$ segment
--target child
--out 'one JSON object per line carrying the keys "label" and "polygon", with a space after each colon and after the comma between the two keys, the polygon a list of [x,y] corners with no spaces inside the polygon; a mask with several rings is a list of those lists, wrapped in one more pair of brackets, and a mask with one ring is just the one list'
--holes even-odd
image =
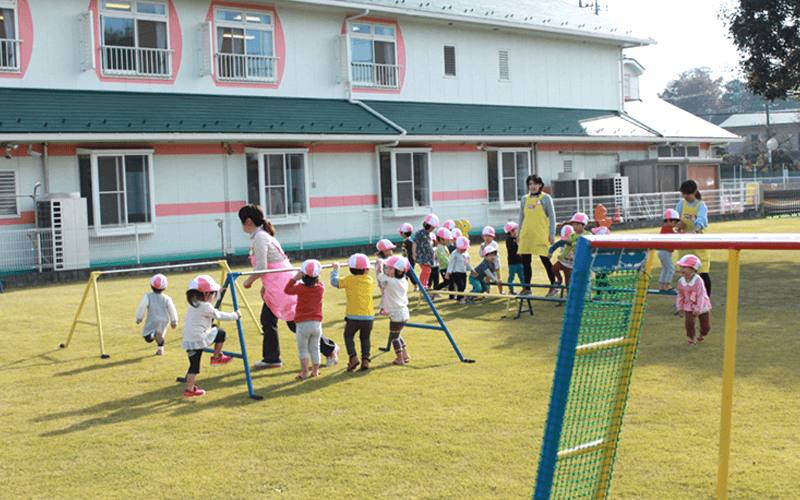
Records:
{"label": "child", "polygon": [[[579,212],[574,215],[570,222],[570,226],[565,226],[562,230],[562,236],[560,241],[555,243],[548,251],[548,258],[551,258],[554,251],[563,245],[564,248],[559,256],[558,261],[553,267],[553,271],[556,278],[555,284],[561,284],[561,272],[563,269],[564,275],[564,285],[569,286],[570,277],[574,259],[575,246],[579,237],[584,231],[586,224],[588,224],[588,215]],[[550,297],[554,296],[558,293],[558,289],[552,287],[546,296]]]}
{"label": "child", "polygon": [[390,339],[396,354],[396,359],[391,362],[395,365],[403,365],[411,360],[407,352],[406,343],[400,335],[403,328],[409,319],[408,300],[407,294],[408,290],[408,283],[404,275],[410,268],[408,261],[402,257],[392,257],[378,267],[378,283],[382,286],[383,294],[390,318],[389,328],[390,332]]}
{"label": "child", "polygon": [[[438,290],[446,287],[451,291],[453,290],[452,281],[446,278],[447,268],[450,258],[450,252],[448,249],[448,244],[451,240],[451,233],[447,228],[443,227],[436,232],[437,241],[436,250],[436,256],[438,263],[438,268],[442,278],[441,283],[434,288]],[[451,301],[455,296],[450,296]]]}
{"label": "child", "polygon": [[452,252],[457,250],[457,244],[456,246],[457,239],[463,236],[462,232],[459,228],[455,228],[450,231],[451,233],[451,241],[448,246],[448,250],[452,255]]}
{"label": "child", "polygon": [[[396,247],[390,240],[386,239],[381,239],[376,245],[378,251],[377,254],[377,263],[381,263],[392,256],[393,251]],[[383,302],[383,295],[379,301],[380,315],[388,315],[388,312],[385,310]],[[376,278],[378,273],[378,266],[376,266]]]}
{"label": "child", "polygon": [[[495,241],[496,235],[495,229],[491,226],[485,226],[482,232],[482,237],[484,241],[480,247],[480,253],[483,257],[485,247]],[[494,267],[493,272],[498,277],[498,282],[502,283],[500,271],[501,264],[499,259],[495,259],[492,263]],[[498,287],[498,289],[500,294],[503,294],[503,288],[501,284]]]}
{"label": "child", "polygon": [[[692,254],[687,254],[676,263],[680,268],[681,277],[678,282],[678,293],[676,306],[681,316],[685,316],[685,323],[686,333],[689,339],[688,344],[695,345],[697,341],[703,343],[710,330],[710,317],[709,312],[712,306],[703,281],[696,271],[700,268],[702,264],[699,258]],[[700,330],[699,335],[695,341],[695,317],[699,318]]]}
{"label": "child", "polygon": [[446,220],[442,225],[443,228],[448,229],[448,231],[452,232],[456,227],[455,222],[452,220]]}
{"label": "child", "polygon": [[[596,275],[596,281],[597,295],[600,296],[602,291],[606,290],[609,295],[614,295],[615,291],[610,290],[610,283],[607,272],[597,272]],[[607,227],[602,226],[598,227],[594,227],[591,231],[594,235],[602,236],[611,234],[610,230]]]}
{"label": "child", "polygon": [[[507,254],[507,263],[509,270],[508,283],[513,283],[515,276],[519,278],[519,283],[524,283],[523,267],[521,258],[518,253],[518,247],[517,236],[518,224],[514,222],[508,222],[504,227],[507,236],[506,240]],[[509,285],[509,290],[512,295],[515,294],[514,287]]]}
{"label": "child", "polygon": [[[313,259],[304,261],[296,275],[286,284],[284,291],[287,295],[297,295],[297,303],[295,315],[296,336],[301,367],[301,372],[296,376],[296,380],[304,380],[311,377],[319,376],[320,354],[320,340],[322,333],[322,301],[324,294],[324,284],[318,280],[321,270],[321,263]],[[309,374],[309,359],[312,366]]]}
{"label": "child", "polygon": [[156,355],[164,355],[164,337],[168,326],[174,329],[177,327],[177,312],[172,299],[162,292],[167,288],[167,278],[162,274],[155,274],[150,282],[152,292],[144,296],[136,313],[136,324],[140,324],[147,313],[147,318],[144,325],[142,335],[145,341],[149,343],[156,341],[158,347]]}
{"label": "child", "polygon": [[346,324],[344,332],[345,344],[350,359],[346,371],[352,371],[359,366],[354,340],[355,333],[360,331],[360,339],[362,356],[360,371],[369,370],[370,354],[370,336],[373,326],[374,318],[373,289],[374,279],[366,273],[371,266],[367,256],[358,252],[349,258],[348,265],[352,275],[339,279],[339,264],[334,262],[331,277],[331,283],[334,287],[346,290]]}
{"label": "child", "polygon": [[418,231],[415,235],[413,245],[413,257],[415,262],[420,265],[420,269],[419,282],[420,286],[427,289],[432,267],[433,267],[435,260],[433,248],[431,244],[430,234],[439,224],[438,217],[434,214],[429,214],[425,219],[423,223],[423,228]]}
{"label": "child", "polygon": [[[451,279],[459,292],[463,292],[466,288],[467,276],[467,271],[474,271],[469,261],[469,255],[468,250],[470,246],[469,238],[461,236],[456,241],[457,249],[451,253],[446,275],[445,279]],[[464,296],[460,295],[457,298],[457,304],[464,305],[474,302]]]}
{"label": "child", "polygon": [[498,245],[494,242],[490,242],[483,248],[482,253],[484,260],[473,270],[469,279],[470,283],[473,287],[470,293],[485,293],[489,291],[489,287],[485,280],[488,278],[500,287],[500,281],[498,277],[494,272],[495,266],[495,262],[498,256]]}
{"label": "child", "polygon": [[[433,264],[431,267],[431,274],[429,279],[430,289],[435,290],[439,289],[439,285],[440,281],[439,276],[439,263],[437,255],[438,249],[438,239],[435,233],[431,231],[430,236],[431,240],[431,244],[434,254]],[[434,294],[430,299],[434,300],[439,296]]]}
{"label": "child", "polygon": [[226,333],[223,329],[212,326],[212,321],[217,320],[233,321],[241,318],[241,314],[238,310],[230,313],[219,311],[211,303],[221,288],[209,275],[198,275],[189,285],[186,295],[190,307],[186,314],[183,335],[182,349],[186,349],[190,364],[186,379],[187,385],[184,391],[184,397],[204,396],[205,391],[196,387],[195,382],[196,376],[199,372],[203,349],[214,343],[214,352],[210,361],[210,365],[224,365],[231,361],[231,356],[222,354],[222,348],[226,338]]}
{"label": "child", "polygon": [[[676,292],[675,288],[671,286],[671,281],[675,271],[675,267],[672,254],[674,250],[658,250],[657,254],[662,266],[659,282],[659,291],[666,292]],[[663,215],[664,223],[659,234],[674,234],[676,226],[680,221],[680,216],[676,210],[672,209],[667,209]]]}
{"label": "child", "polygon": [[[403,238],[402,247],[402,256],[408,260],[410,265],[410,268],[413,269],[415,265],[413,246],[413,242],[411,239],[413,229],[412,225],[408,223],[403,223],[399,229],[399,231]],[[417,286],[414,282],[414,291],[417,291]]]}

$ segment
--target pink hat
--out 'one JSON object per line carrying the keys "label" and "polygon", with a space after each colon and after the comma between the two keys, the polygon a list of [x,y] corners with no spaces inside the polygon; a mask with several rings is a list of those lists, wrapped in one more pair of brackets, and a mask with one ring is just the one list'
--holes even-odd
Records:
{"label": "pink hat", "polygon": [[437,236],[443,239],[448,240],[452,238],[452,235],[450,231],[447,227],[441,227],[436,233]]}
{"label": "pink hat", "polygon": [[588,224],[589,220],[587,215],[583,213],[579,212],[573,216],[573,217],[570,222],[576,222],[581,223],[585,225]]}
{"label": "pink hat", "polygon": [[564,225],[562,228],[561,233],[561,239],[566,241],[571,234],[574,233],[574,229],[572,226],[568,225]]}
{"label": "pink hat", "polygon": [[484,247],[482,253],[484,257],[489,254],[498,252],[498,247],[496,243],[497,242],[491,242]]}
{"label": "pink hat", "polygon": [[395,269],[400,271],[407,272],[410,270],[410,265],[409,261],[405,258],[401,256],[393,256],[386,260],[386,264],[391,267]]}
{"label": "pink hat", "polygon": [[376,244],[377,250],[381,252],[392,249],[396,248],[396,247],[390,240],[386,239],[382,239]]}
{"label": "pink hat", "polygon": [[594,228],[592,229],[592,233],[596,235],[610,235],[611,233],[609,229],[606,227],[602,226],[600,227]]}
{"label": "pink hat", "polygon": [[455,222],[452,220],[446,220],[442,225],[442,227],[447,229],[450,231],[451,231],[456,228]]}
{"label": "pink hat", "polygon": [[150,283],[152,287],[159,290],[163,290],[167,288],[167,277],[162,274],[156,274],[151,278]]}
{"label": "pink hat", "polygon": [[702,264],[699,258],[691,254],[686,255],[677,262],[677,265],[683,267],[691,267],[696,270],[700,268]]}
{"label": "pink hat", "polygon": [[407,233],[413,232],[413,228],[411,224],[407,223],[405,223],[400,226],[399,231],[401,233]]}
{"label": "pink hat", "polygon": [[456,245],[458,249],[468,249],[470,246],[470,242],[468,238],[461,236],[462,237],[458,237],[456,241]]}
{"label": "pink hat", "polygon": [[432,233],[431,231],[430,236],[432,243],[434,243],[438,240],[436,240],[436,235],[433,231]]}
{"label": "pink hat", "polygon": [[221,286],[216,283],[214,279],[210,276],[206,275],[200,275],[195,278],[191,282],[188,287],[189,290],[196,290],[204,293],[211,292],[215,292],[220,290]]}
{"label": "pink hat", "polygon": [[669,209],[664,212],[663,219],[681,219],[680,214],[674,209]]}
{"label": "pink hat", "polygon": [[518,224],[514,222],[509,222],[505,224],[504,229],[506,233],[509,233],[513,230],[517,228],[518,228]]}
{"label": "pink hat", "polygon": [[438,217],[434,214],[430,214],[425,218],[424,223],[425,223],[435,228],[439,226],[439,221]]}
{"label": "pink hat", "polygon": [[492,226],[485,226],[482,231],[482,235],[490,235],[493,237],[497,236],[496,235],[495,230]]}
{"label": "pink hat", "polygon": [[364,254],[360,253],[356,253],[351,256],[348,261],[348,266],[353,269],[367,269],[371,268],[370,263],[368,257]]}
{"label": "pink hat", "polygon": [[306,276],[315,277],[319,277],[321,270],[321,263],[314,259],[310,259],[305,261],[301,264],[300,269]]}
{"label": "pink hat", "polygon": [[456,228],[452,230],[451,231],[451,236],[453,239],[457,239],[463,236],[463,235],[460,229]]}

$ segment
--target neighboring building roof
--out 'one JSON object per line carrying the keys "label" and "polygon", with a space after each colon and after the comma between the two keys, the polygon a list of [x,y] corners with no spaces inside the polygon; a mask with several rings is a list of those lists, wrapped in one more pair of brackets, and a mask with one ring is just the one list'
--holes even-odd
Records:
{"label": "neighboring building roof", "polygon": [[720,142],[727,143],[741,141],[740,137],[667,102],[653,97],[643,101],[629,101],[625,103],[625,113],[636,121],[647,125],[669,140],[674,141],[701,142]]}
{"label": "neighboring building roof", "polygon": [[[719,126],[723,128],[744,128],[751,127],[766,126],[766,112],[758,113],[744,113],[732,115],[722,122]],[[800,124],[800,108],[793,110],[770,111],[769,116],[770,125],[777,125]]]}
{"label": "neighboring building roof", "polygon": [[584,37],[599,38],[620,42],[624,47],[630,47],[654,44],[654,40],[593,14],[589,9],[582,9],[563,0],[486,0],[479,2],[472,0],[288,0],[297,3],[304,3],[352,8],[405,15],[443,19],[538,31]]}

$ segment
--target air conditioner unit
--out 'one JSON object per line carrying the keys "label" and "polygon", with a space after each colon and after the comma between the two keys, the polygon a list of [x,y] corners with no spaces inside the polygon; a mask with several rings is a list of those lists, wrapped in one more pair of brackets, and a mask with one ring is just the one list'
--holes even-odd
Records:
{"label": "air conditioner unit", "polygon": [[606,196],[627,197],[629,193],[628,184],[629,186],[628,177],[623,177],[618,174],[599,174],[596,178],[592,179],[592,192],[593,196]]}
{"label": "air conditioner unit", "polygon": [[87,210],[86,199],[78,197],[77,193],[73,194],[60,193],[46,195],[41,199],[37,200],[37,226],[40,230],[41,242],[42,268],[50,270],[68,270],[89,268],[89,252]]}
{"label": "air conditioner unit", "polygon": [[585,178],[576,178],[572,179],[568,179],[552,180],[552,190],[553,198],[569,198],[588,197],[592,196],[592,190],[591,179]]}

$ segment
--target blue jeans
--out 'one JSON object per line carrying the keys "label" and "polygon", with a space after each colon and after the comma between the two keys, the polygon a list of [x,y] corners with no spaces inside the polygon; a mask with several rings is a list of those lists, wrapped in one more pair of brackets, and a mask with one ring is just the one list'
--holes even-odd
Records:
{"label": "blue jeans", "polygon": [[[507,282],[512,284],[514,281],[514,277],[517,276],[519,277],[519,282],[524,284],[524,272],[522,264],[508,264],[508,272],[509,274]],[[509,285],[509,289],[512,294],[514,293],[514,288]]]}
{"label": "blue jeans", "polygon": [[470,293],[483,293],[489,291],[489,285],[484,281],[474,277],[469,273],[469,282],[473,287]]}
{"label": "blue jeans", "polygon": [[658,250],[657,255],[660,260],[662,265],[662,269],[659,280],[660,283],[671,283],[674,274],[676,269],[673,260],[673,253],[666,250]]}

